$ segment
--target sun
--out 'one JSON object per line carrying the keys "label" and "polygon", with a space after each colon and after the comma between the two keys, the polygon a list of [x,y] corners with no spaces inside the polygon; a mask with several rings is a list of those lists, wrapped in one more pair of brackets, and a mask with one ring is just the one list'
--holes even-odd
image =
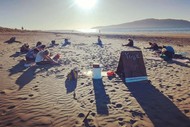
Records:
{"label": "sun", "polygon": [[81,8],[86,9],[90,9],[94,7],[96,3],[97,0],[75,0],[77,5]]}

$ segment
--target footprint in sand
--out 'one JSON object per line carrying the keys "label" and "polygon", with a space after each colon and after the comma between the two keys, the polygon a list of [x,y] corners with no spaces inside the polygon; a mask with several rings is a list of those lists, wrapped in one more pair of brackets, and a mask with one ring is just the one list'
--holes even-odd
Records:
{"label": "footprint in sand", "polygon": [[172,88],[174,90],[177,88]]}
{"label": "footprint in sand", "polygon": [[39,88],[35,88],[34,91],[39,92]]}
{"label": "footprint in sand", "polygon": [[117,103],[115,102],[110,103],[114,105]]}
{"label": "footprint in sand", "polygon": [[166,86],[166,88],[170,88],[170,86]]}
{"label": "footprint in sand", "polygon": [[173,96],[172,95],[168,95],[169,98],[172,99],[173,99]]}
{"label": "footprint in sand", "polygon": [[142,117],[146,114],[141,112],[141,111],[130,110],[129,112],[131,113],[133,117],[137,117],[144,118]]}
{"label": "footprint in sand", "polygon": [[183,86],[180,84],[176,84],[176,86]]}
{"label": "footprint in sand", "polygon": [[39,90],[38,85],[36,85],[32,87],[31,90],[33,90],[37,92],[39,92]]}
{"label": "footprint in sand", "polygon": [[118,118],[119,121],[123,121],[123,118]]}
{"label": "footprint in sand", "polygon": [[116,108],[122,108],[122,104],[116,104]]}
{"label": "footprint in sand", "polygon": [[90,100],[90,103],[93,103],[94,101],[95,100]]}
{"label": "footprint in sand", "polygon": [[184,110],[185,115],[186,114],[190,112],[190,110],[186,109],[187,110]]}
{"label": "footprint in sand", "polygon": [[119,87],[115,87],[115,89],[119,89]]}
{"label": "footprint in sand", "polygon": [[7,94],[5,95],[10,94],[17,91],[17,89],[5,89],[1,91],[0,94]]}
{"label": "footprint in sand", "polygon": [[79,113],[78,117],[82,118],[86,116],[82,113]]}
{"label": "footprint in sand", "polygon": [[177,99],[177,101],[182,102],[180,101],[184,101],[181,99]]}
{"label": "footprint in sand", "polygon": [[133,124],[138,120],[132,120],[131,118],[130,123]]}
{"label": "footprint in sand", "polygon": [[2,95],[6,93],[4,91],[0,91],[0,95],[1,93]]}
{"label": "footprint in sand", "polygon": [[11,123],[7,123],[6,126],[11,126],[13,124]]}
{"label": "footprint in sand", "polygon": [[129,98],[130,97],[125,97],[125,100],[128,100]]}
{"label": "footprint in sand", "polygon": [[112,90],[109,92],[116,92],[116,90]]}
{"label": "footprint in sand", "polygon": [[35,96],[32,94],[27,95],[30,97]]}
{"label": "footprint in sand", "polygon": [[17,99],[20,100],[27,100],[29,98],[25,96],[20,95],[22,96],[18,96]]}
{"label": "footprint in sand", "polygon": [[121,126],[124,126],[126,124],[122,121],[120,121],[117,123]]}
{"label": "footprint in sand", "polygon": [[17,106],[11,105],[13,106],[10,106],[6,109],[12,109],[16,107]]}
{"label": "footprint in sand", "polygon": [[91,114],[94,118],[96,115],[96,113],[92,112]]}
{"label": "footprint in sand", "polygon": [[56,78],[61,79],[65,78],[64,77],[64,75],[56,75]]}

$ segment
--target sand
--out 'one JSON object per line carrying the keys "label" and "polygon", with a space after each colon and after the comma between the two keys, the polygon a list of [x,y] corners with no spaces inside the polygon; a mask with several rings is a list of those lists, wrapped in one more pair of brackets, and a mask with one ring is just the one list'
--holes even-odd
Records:
{"label": "sand", "polygon": [[[103,48],[93,44],[97,41],[97,36],[92,34],[76,34],[68,33],[66,34],[34,32],[1,32],[0,35],[0,89],[0,127],[123,127],[190,127],[190,63],[172,62],[168,63],[164,61],[148,59],[148,57],[153,57],[156,55],[149,50],[142,48],[150,46],[148,44],[149,40],[155,42],[161,45],[171,45],[179,52],[187,52],[186,57],[190,58],[190,35],[180,36],[166,36],[122,35],[100,35],[104,46]],[[127,42],[128,37],[134,38],[135,46],[139,47],[143,54],[146,69],[149,81],[136,83],[126,84],[121,81],[118,77],[111,79],[105,76],[100,80],[93,80],[92,77],[80,75],[77,81],[66,81],[68,72],[77,66],[81,73],[92,70],[92,64],[95,62],[101,63],[103,67],[103,71],[116,70],[118,63],[121,51],[140,50],[127,47],[120,46]],[[38,40],[44,44],[49,45],[52,39],[61,44],[64,38],[69,38],[71,44],[63,47],[57,46],[49,49],[54,55],[60,52],[61,56],[60,61],[61,65],[55,66],[40,66],[24,67],[24,55],[19,54],[19,48],[22,44],[27,42],[31,47],[35,45]],[[18,42],[9,44],[4,42],[14,36]]]}

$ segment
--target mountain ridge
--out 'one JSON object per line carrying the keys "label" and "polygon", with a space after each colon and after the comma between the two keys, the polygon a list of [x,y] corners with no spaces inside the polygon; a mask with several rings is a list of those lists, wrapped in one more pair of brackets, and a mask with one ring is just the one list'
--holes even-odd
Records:
{"label": "mountain ridge", "polygon": [[150,18],[148,19],[138,20],[131,22],[130,22],[119,24],[105,26],[101,26],[93,27],[93,29],[111,29],[115,28],[113,29],[120,28],[120,29],[127,28],[188,28],[186,27],[190,28],[190,21],[181,19],[158,19]]}

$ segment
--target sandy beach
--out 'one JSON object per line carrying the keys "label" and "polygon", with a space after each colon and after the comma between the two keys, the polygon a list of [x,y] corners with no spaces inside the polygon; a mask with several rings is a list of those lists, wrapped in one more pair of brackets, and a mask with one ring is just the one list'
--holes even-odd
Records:
{"label": "sandy beach", "polygon": [[[190,58],[190,35],[129,35],[100,35],[103,43],[103,48],[92,43],[97,43],[97,35],[93,34],[65,33],[66,34],[56,33],[34,32],[6,32],[0,31],[0,78],[0,127],[190,127],[190,63],[176,62],[169,62],[151,59],[147,58],[155,57],[155,53],[143,47],[149,47],[148,41],[155,42],[159,45],[169,45],[173,46],[176,52],[185,52],[187,58]],[[149,81],[125,84],[117,77],[109,80],[107,76],[102,77],[102,80],[94,80],[89,76],[80,75],[76,81],[67,81],[67,75],[73,68],[77,67],[81,73],[92,70],[93,64],[97,62],[101,64],[104,72],[111,70],[116,71],[120,56],[121,51],[136,51],[141,50],[143,54],[144,61]],[[60,65],[52,66],[51,65],[24,67],[25,56],[19,53],[19,49],[23,43],[28,43],[32,48],[39,41],[48,46],[52,40],[55,40],[59,45],[49,49],[53,55],[60,53]],[[127,43],[128,38],[134,39],[134,45],[139,48],[124,47],[121,45]],[[72,44],[62,47],[60,46],[62,41],[67,37]],[[16,42],[10,43],[4,43],[12,37],[16,37]]]}

